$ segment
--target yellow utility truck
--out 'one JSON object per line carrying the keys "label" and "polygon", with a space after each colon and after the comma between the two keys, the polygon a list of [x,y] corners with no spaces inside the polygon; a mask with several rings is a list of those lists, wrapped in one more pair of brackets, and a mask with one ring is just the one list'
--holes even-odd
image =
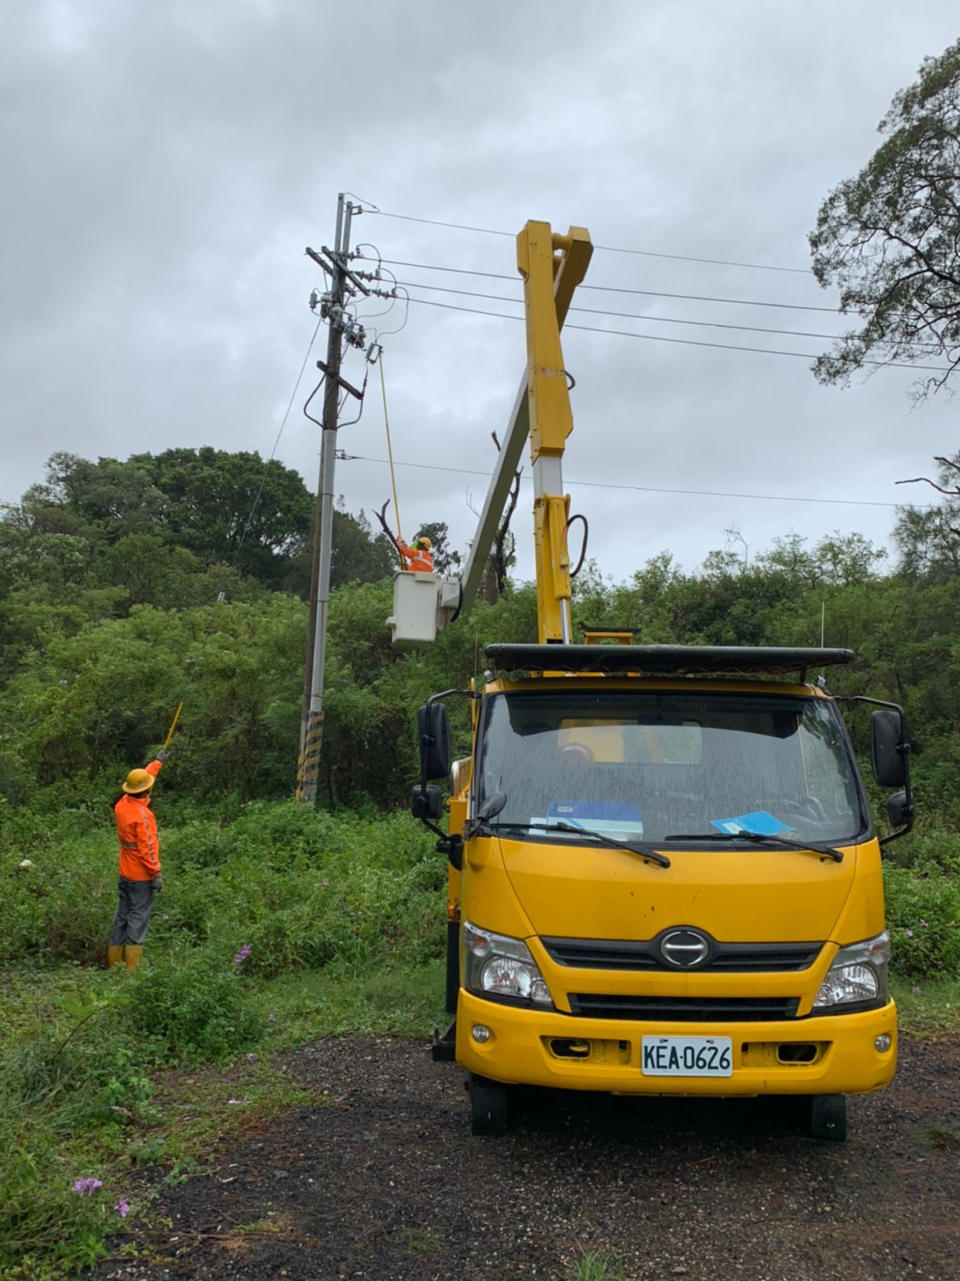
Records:
{"label": "yellow utility truck", "polygon": [[[486,647],[487,671],[466,690],[447,690],[418,711],[421,781],[413,793],[413,813],[435,831],[448,858],[447,1005],[455,1019],[433,1048],[467,1069],[473,1132],[503,1133],[514,1086],[530,1086],[636,1095],[795,1096],[813,1136],[835,1140],[845,1137],[845,1095],[882,1089],[894,1076],[897,1050],[896,1008],[888,993],[889,940],[885,927],[880,847],[910,827],[909,747],[900,707],[876,701],[870,735],[873,773],[880,787],[897,789],[887,802],[891,832],[879,840],[837,700],[827,692],[824,669],[854,658],[846,649],[633,645],[629,633],[586,631],[584,644],[575,642],[570,612],[569,503],[562,490],[561,458],[572,420],[559,334],[572,293],[590,261],[590,239],[580,227],[557,237],[545,223],[529,223],[518,238],[518,264],[525,283],[528,362],[500,463],[512,475],[521,443],[529,438],[534,478],[539,641]],[[400,575],[392,622],[398,639],[425,636],[471,602],[506,481],[495,475],[464,579],[450,585],[431,575]],[[452,761],[445,698],[463,695],[471,702],[473,738],[470,758]],[[438,825],[446,803],[448,831]]]}

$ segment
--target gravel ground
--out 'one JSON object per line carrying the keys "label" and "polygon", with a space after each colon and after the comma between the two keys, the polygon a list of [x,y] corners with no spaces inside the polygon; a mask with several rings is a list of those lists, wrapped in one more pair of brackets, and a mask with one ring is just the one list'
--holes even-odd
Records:
{"label": "gravel ground", "polygon": [[423,1045],[393,1038],[329,1038],[300,1050],[285,1061],[290,1076],[316,1091],[316,1105],[282,1115],[214,1156],[209,1173],[165,1191],[151,1209],[152,1232],[130,1234],[150,1255],[139,1262],[107,1260],[92,1273],[97,1278],[179,1281],[183,1278],[366,1278],[375,1281],[507,1281],[519,1278],[573,1279],[583,1251],[597,1251],[629,1281],[877,1281],[960,1277],[960,1040],[902,1042],[898,1076],[889,1091],[848,1100],[847,1143],[814,1142],[773,1099],[726,1102],[647,1100],[533,1092],[524,1100],[515,1129],[503,1139],[471,1137],[463,1071],[449,1063],[434,1063]]}

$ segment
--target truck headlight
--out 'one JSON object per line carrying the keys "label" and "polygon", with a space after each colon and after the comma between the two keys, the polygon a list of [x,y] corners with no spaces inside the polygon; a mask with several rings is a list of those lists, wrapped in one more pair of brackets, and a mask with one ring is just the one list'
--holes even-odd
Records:
{"label": "truck headlight", "polygon": [[890,955],[889,935],[885,932],[873,938],[840,948],[820,988],[813,1006],[814,1012],[855,1005],[860,1007],[885,1005],[888,999],[888,966]]}
{"label": "truck headlight", "polygon": [[553,1002],[545,981],[528,947],[522,940],[481,929],[464,919],[461,929],[462,972],[464,985],[468,990],[484,997],[526,1002],[546,1008],[553,1009]]}

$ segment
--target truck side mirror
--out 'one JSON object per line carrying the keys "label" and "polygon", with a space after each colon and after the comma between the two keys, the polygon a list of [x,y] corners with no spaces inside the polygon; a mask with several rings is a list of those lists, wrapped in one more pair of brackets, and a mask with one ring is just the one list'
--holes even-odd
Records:
{"label": "truck side mirror", "polygon": [[876,710],[871,715],[871,756],[872,772],[877,783],[884,788],[905,787],[908,781],[906,753],[910,748],[904,741],[904,723],[902,713],[894,710]]}
{"label": "truck side mirror", "polygon": [[423,786],[417,785],[412,789],[411,798],[411,813],[415,819],[434,821],[439,818],[442,810],[442,796],[440,788],[434,785]]}
{"label": "truck side mirror", "polygon": [[913,817],[913,805],[908,799],[906,791],[899,791],[888,797],[888,816],[890,824],[893,828],[900,828],[910,823]]}
{"label": "truck side mirror", "polygon": [[420,749],[421,777],[425,780],[439,780],[447,778],[451,767],[451,753],[449,727],[445,704],[429,701],[418,709],[417,720]]}

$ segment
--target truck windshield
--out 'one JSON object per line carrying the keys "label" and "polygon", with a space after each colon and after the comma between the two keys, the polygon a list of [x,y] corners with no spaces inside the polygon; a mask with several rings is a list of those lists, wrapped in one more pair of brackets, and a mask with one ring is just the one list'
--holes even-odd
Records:
{"label": "truck windshield", "polygon": [[663,841],[672,834],[704,834],[710,847],[723,848],[723,835],[752,831],[769,836],[779,832],[795,841],[835,845],[856,840],[870,825],[846,736],[833,703],[821,698],[780,695],[612,691],[507,692],[487,698],[480,730],[476,806],[498,791],[508,798],[497,816],[498,830],[516,824],[517,839],[544,840],[542,825],[565,824],[548,838],[575,842],[577,825],[624,840]]}

